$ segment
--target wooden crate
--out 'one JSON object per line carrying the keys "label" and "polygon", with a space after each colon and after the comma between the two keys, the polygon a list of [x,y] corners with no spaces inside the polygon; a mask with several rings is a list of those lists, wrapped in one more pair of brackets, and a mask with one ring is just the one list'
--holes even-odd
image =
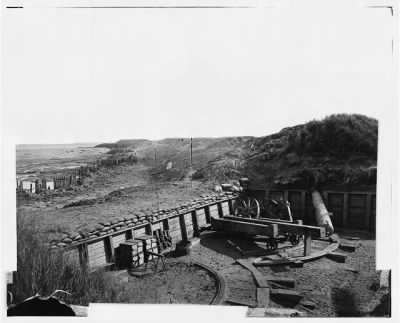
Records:
{"label": "wooden crate", "polygon": [[[144,258],[143,241],[131,239],[124,242],[119,245],[120,250],[119,254],[117,258],[117,266],[120,268],[134,268],[144,263]],[[139,264],[138,262],[139,259]]]}

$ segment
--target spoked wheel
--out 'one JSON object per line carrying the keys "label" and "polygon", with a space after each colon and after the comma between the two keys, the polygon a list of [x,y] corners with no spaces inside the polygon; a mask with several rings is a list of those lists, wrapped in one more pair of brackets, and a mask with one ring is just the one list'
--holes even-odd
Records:
{"label": "spoked wheel", "polygon": [[247,198],[240,198],[240,199],[237,206],[234,211],[234,215],[236,216],[248,218],[258,218],[260,215],[260,207],[258,202],[255,198],[249,197]]}

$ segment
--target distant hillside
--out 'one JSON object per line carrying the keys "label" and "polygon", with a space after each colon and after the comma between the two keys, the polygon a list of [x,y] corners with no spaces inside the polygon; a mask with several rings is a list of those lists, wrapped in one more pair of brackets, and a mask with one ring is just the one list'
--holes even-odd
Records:
{"label": "distant hillside", "polygon": [[146,139],[124,139],[118,141],[114,143],[103,143],[96,146],[94,147],[97,148],[105,148],[114,149],[131,148],[133,149],[139,147],[148,145],[149,147],[152,143],[150,140]]}
{"label": "distant hillside", "polygon": [[[249,177],[253,186],[260,187],[280,186],[309,188],[316,186],[369,188],[376,185],[376,171],[378,124],[377,120],[361,115],[338,114],[329,116],[322,120],[314,120],[302,125],[284,128],[280,132],[263,137],[192,138],[193,179],[215,183],[234,180],[244,176]],[[160,141],[138,140],[121,140],[113,144],[98,145],[112,149],[116,152],[126,149],[151,165],[152,176],[160,181],[179,180],[190,180],[190,138],[168,138]]]}

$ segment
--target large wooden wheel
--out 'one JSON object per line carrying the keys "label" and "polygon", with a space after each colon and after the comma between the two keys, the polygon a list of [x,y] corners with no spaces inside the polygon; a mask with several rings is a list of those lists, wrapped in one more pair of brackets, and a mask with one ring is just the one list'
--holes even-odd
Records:
{"label": "large wooden wheel", "polygon": [[260,215],[260,207],[258,201],[254,198],[250,197],[246,197],[248,198],[240,198],[236,207],[234,211],[234,215],[239,217],[252,218],[258,218]]}

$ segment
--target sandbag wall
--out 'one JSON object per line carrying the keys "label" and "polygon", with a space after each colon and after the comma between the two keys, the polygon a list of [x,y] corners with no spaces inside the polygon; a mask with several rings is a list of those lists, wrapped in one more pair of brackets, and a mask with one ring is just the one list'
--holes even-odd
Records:
{"label": "sandbag wall", "polygon": [[201,198],[181,205],[172,209],[165,209],[153,212],[148,210],[144,211],[134,212],[128,216],[116,218],[109,221],[99,223],[89,230],[85,232],[81,232],[66,234],[62,237],[60,241],[52,241],[50,249],[56,249],[62,248],[82,266],[89,267],[91,270],[106,267],[116,262],[116,257],[119,253],[119,246],[128,240],[137,239],[145,235],[153,235],[157,230],[168,231],[172,239],[173,243],[183,240],[188,240],[194,237],[199,236],[200,232],[210,226],[210,217],[220,217],[232,214],[237,197],[234,193],[227,192],[217,194],[202,196]]}

